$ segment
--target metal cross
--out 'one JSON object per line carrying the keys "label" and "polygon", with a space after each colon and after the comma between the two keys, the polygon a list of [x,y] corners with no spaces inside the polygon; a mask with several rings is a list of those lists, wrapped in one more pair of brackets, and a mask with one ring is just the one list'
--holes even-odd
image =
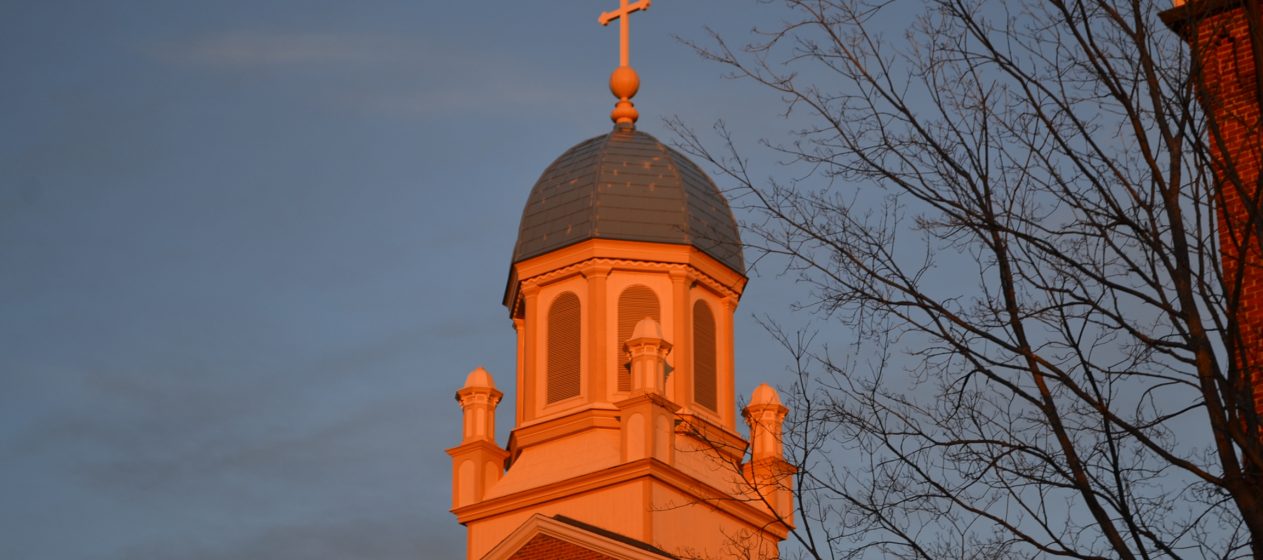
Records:
{"label": "metal cross", "polygon": [[620,23],[620,66],[629,66],[629,17],[631,13],[649,9],[652,0],[641,0],[629,4],[629,0],[620,0],[620,7],[616,10],[601,13],[597,21],[602,25],[606,26],[615,19],[619,19]]}

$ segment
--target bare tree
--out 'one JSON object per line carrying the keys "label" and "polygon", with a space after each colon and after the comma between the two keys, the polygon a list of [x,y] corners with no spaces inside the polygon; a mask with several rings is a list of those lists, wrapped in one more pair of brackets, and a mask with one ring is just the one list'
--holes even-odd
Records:
{"label": "bare tree", "polygon": [[[789,19],[739,49],[714,33],[697,51],[784,98],[789,122],[806,123],[785,142],[766,142],[785,162],[787,180],[755,178],[722,124],[718,146],[673,122],[685,150],[714,165],[752,215],[746,235],[760,262],[783,262],[813,288],[809,308],[856,338],[844,351],[771,328],[800,364],[785,441],[797,467],[796,540],[803,555],[818,558],[880,557],[956,558],[1222,558],[1263,556],[1263,445],[1250,360],[1261,351],[1245,309],[1263,302],[1263,293],[1250,298],[1250,259],[1223,259],[1259,250],[1257,176],[1235,161],[1213,103],[1191,47],[1158,19],[1165,6],[1143,1],[787,0]],[[1226,192],[1246,201],[1248,225],[1217,219]],[[875,31],[890,22],[908,21],[907,35],[886,36]]]}

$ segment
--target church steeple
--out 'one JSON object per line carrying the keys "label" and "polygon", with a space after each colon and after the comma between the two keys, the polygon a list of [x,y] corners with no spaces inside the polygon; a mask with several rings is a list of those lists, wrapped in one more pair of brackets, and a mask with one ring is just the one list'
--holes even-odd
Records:
{"label": "church steeple", "polygon": [[683,155],[631,126],[637,117],[629,99],[637,89],[620,80],[636,76],[627,63],[627,17],[651,3],[622,0],[620,9],[601,15],[601,24],[621,19],[621,64],[611,79],[611,89],[619,98],[613,131],[577,144],[551,164],[535,184],[524,210],[504,300],[518,335],[514,427],[505,450],[488,443],[482,428],[500,395],[467,385],[460,399],[466,415],[466,436],[477,439],[452,450],[457,492],[453,511],[469,531],[469,558],[512,558],[533,539],[520,533],[554,526],[545,519],[567,518],[667,552],[723,555],[736,538],[755,557],[774,557],[792,522],[785,476],[792,471],[780,453],[780,424],[786,411],[771,388],[764,384],[744,412],[757,452],[746,462],[747,441],[738,433],[733,357],[733,318],[746,283],[738,227],[726,200],[706,174]]}

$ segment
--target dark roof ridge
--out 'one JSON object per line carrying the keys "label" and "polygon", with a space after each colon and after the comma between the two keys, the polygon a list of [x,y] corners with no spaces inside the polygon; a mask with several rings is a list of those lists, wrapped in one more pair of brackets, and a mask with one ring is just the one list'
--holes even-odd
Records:
{"label": "dark roof ridge", "polygon": [[[672,164],[669,167],[671,173],[677,181],[683,184],[685,180],[680,171],[679,166],[675,163],[669,148],[655,137],[646,133],[644,133],[655,141],[657,149],[665,159],[672,160]],[[692,220],[687,220],[681,227],[684,237],[690,244],[695,244],[697,240],[694,235],[692,224]],[[682,189],[682,193],[681,201],[685,212],[688,212],[691,194],[688,189]]]}

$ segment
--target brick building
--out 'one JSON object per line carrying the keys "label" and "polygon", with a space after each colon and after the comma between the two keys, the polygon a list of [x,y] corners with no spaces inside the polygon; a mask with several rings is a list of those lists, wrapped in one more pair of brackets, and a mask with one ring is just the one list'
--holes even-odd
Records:
{"label": "brick building", "polygon": [[1216,186],[1217,227],[1224,279],[1228,330],[1238,334],[1227,341],[1229,366],[1251,382],[1255,409],[1263,409],[1263,370],[1258,363],[1259,349],[1263,344],[1263,269],[1263,207],[1260,203],[1261,155],[1263,148],[1263,131],[1260,127],[1260,109],[1263,104],[1263,83],[1259,79],[1263,56],[1263,15],[1257,2],[1244,0],[1175,0],[1175,7],[1160,14],[1163,21],[1188,42],[1192,58],[1192,75],[1200,104],[1207,115],[1207,139]]}

